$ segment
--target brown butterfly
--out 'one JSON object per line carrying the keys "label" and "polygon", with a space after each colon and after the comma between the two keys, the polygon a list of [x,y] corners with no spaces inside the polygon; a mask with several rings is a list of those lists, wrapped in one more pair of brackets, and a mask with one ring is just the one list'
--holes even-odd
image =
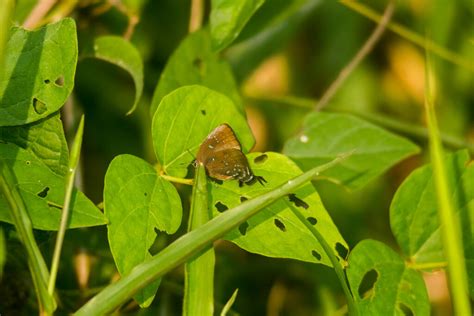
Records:
{"label": "brown butterfly", "polygon": [[196,162],[202,164],[210,177],[219,180],[223,180],[234,179],[238,180],[240,185],[244,183],[251,184],[256,180],[263,185],[266,181],[263,177],[255,176],[250,168],[247,160],[241,149],[241,146],[235,134],[230,126],[226,124],[222,124],[213,130],[202,143],[200,147],[196,158]]}

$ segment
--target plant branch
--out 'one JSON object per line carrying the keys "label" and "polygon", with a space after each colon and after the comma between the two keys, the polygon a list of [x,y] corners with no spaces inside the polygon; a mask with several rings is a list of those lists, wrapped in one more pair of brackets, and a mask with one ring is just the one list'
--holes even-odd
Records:
{"label": "plant branch", "polygon": [[[445,48],[399,24],[392,22],[388,22],[387,28],[400,36],[425,49],[452,63],[465,68],[471,71],[474,71],[474,65],[471,60],[463,58],[463,57]],[[381,21],[381,16],[371,9],[365,6],[360,2],[349,0],[340,0],[340,3],[350,8],[360,14],[376,22]]]}
{"label": "plant branch", "polygon": [[68,172],[66,175],[66,181],[65,196],[60,225],[58,232],[54,250],[51,268],[51,273],[48,285],[48,293],[53,297],[61,252],[70,212],[70,205],[74,183],[75,174],[80,155],[84,125],[84,116],[82,116],[79,125],[71,151]]}
{"label": "plant branch", "polygon": [[33,9],[23,24],[23,27],[27,29],[33,29],[38,26],[40,22],[52,7],[56,4],[57,0],[40,0]]}
{"label": "plant branch", "polygon": [[260,211],[280,198],[290,193],[322,172],[338,164],[350,155],[344,154],[326,164],[314,168],[288,181],[271,191],[249,200],[228,211],[217,216],[205,224],[181,237],[175,241],[150,260],[135,267],[129,274],[118,281],[108,286],[77,311],[75,315],[103,315],[111,312],[145,286],[185,262],[191,257],[204,248]]}
{"label": "plant branch", "polygon": [[204,12],[204,0],[192,0],[191,3],[191,8],[189,26],[189,33],[196,31],[201,28],[203,20]]}
{"label": "plant branch", "polygon": [[334,95],[342,84],[353,71],[360,63],[372,50],[377,42],[381,37],[389,21],[393,14],[394,8],[394,1],[390,0],[385,10],[382,18],[379,23],[365,43],[362,47],[347,65],[341,71],[336,79],[329,87],[325,92],[316,105],[315,110],[319,111],[327,105],[330,100]]}

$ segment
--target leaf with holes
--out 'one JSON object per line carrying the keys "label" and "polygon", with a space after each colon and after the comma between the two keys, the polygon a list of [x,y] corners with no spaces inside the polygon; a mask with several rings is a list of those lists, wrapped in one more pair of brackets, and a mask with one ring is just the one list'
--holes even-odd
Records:
{"label": "leaf with holes", "polygon": [[245,0],[241,1],[225,0],[212,0],[212,8],[210,16],[210,25],[212,41],[212,45],[215,50],[218,51],[229,45],[232,41],[236,39],[238,35],[250,18],[265,1],[266,0]]}
{"label": "leaf with holes", "polygon": [[[344,261],[348,247],[323,205],[318,194],[311,183],[307,183],[292,194],[272,204],[254,216],[238,228],[224,237],[247,251],[271,257],[290,258],[304,261],[320,263],[331,266],[330,260],[317,240],[299,219],[294,214],[288,205],[294,204],[311,224],[315,226],[325,238],[329,245],[333,247],[335,253]],[[211,191],[213,211],[216,216],[220,213],[236,206],[251,198],[258,196],[275,188],[303,172],[286,156],[276,153],[269,152],[264,154],[258,153],[252,153],[247,156],[250,166],[254,174],[263,178],[268,182],[262,185],[258,182],[240,187],[238,181],[232,180],[220,184],[215,181],[211,182]]]}
{"label": "leaf with holes", "polygon": [[[410,257],[410,261],[417,263],[441,263],[446,261],[443,251],[439,221],[437,211],[437,202],[435,185],[431,165],[426,165],[415,170],[402,184],[398,189],[392,201],[390,209],[390,221],[392,230],[400,246],[405,254]],[[447,173],[448,186],[452,193],[452,202],[459,218],[462,234],[464,251],[470,286],[470,295],[474,298],[474,165],[470,160],[467,150],[463,150],[447,156],[445,162]]]}
{"label": "leaf with holes", "polygon": [[306,117],[302,133],[286,142],[283,152],[294,160],[305,170],[317,165],[323,164],[333,159],[342,153],[354,151],[350,158],[328,171],[325,175],[339,181],[353,189],[360,188],[401,160],[418,152],[419,148],[408,140],[348,114],[324,113],[312,113]]}
{"label": "leaf with holes", "polygon": [[232,127],[242,146],[244,151],[248,151],[254,144],[254,138],[244,117],[236,108],[230,99],[219,93],[202,86],[187,86],[178,89],[164,97],[154,116],[152,126],[153,143],[156,155],[166,173],[173,176],[184,177],[187,172],[187,167],[194,159],[200,145],[211,131],[220,124],[227,123]]}
{"label": "leaf with holes", "polygon": [[[111,250],[118,269],[121,275],[127,275],[138,264],[148,260],[151,256],[149,250],[156,238],[157,234],[156,230],[163,231],[170,234],[176,232],[181,223],[182,213],[180,198],[174,186],[159,176],[151,165],[139,158],[131,155],[119,155],[110,164],[105,177],[104,196],[104,207],[106,216],[109,220],[108,229],[108,237]],[[149,306],[161,281],[157,280],[135,295],[135,299],[143,306]]]}
{"label": "leaf with holes", "polygon": [[51,170],[57,174],[63,176],[67,173],[69,154],[62,124],[59,113],[36,122],[19,126],[14,126],[0,127],[0,142],[5,142],[12,143],[26,150],[41,161]]}
{"label": "leaf with holes", "polygon": [[422,276],[417,272],[406,267],[405,263],[400,256],[384,244],[380,242],[372,240],[363,240],[352,250],[349,256],[349,265],[347,269],[347,278],[360,314],[361,315],[430,315],[430,304],[424,282]]}
{"label": "leaf with holes", "polygon": [[136,108],[143,92],[143,63],[139,53],[135,46],[121,37],[117,36],[102,36],[94,40],[93,46],[91,52],[87,52],[85,56],[92,57],[106,61],[124,69],[131,75],[135,85],[135,99],[132,107],[127,114],[131,114]]}
{"label": "leaf with holes", "polygon": [[232,72],[228,63],[220,58],[216,53],[212,51],[210,36],[207,31],[203,29],[188,35],[171,56],[161,75],[160,79],[154,93],[151,108],[151,115],[153,116],[163,97],[179,87],[196,84],[202,85],[226,95],[231,98],[237,108],[243,113],[243,108],[237,87]]}
{"label": "leaf with holes", "polygon": [[0,126],[6,126],[19,125],[36,121],[47,116],[56,111],[63,105],[70,94],[74,84],[74,77],[77,60],[77,40],[75,24],[74,20],[68,18],[33,31],[29,31],[16,27],[12,28],[6,47],[5,58],[5,69],[0,74]]}
{"label": "leaf with holes", "polygon": [[[0,143],[0,157],[12,170],[17,180],[17,186],[25,204],[33,225],[33,228],[45,230],[58,230],[61,216],[61,208],[64,201],[65,185],[65,177],[55,173],[33,154],[28,151],[13,144],[8,144]],[[84,227],[102,225],[106,224],[106,219],[102,212],[81,192],[75,189],[72,194],[71,207],[71,213],[68,228]],[[3,195],[0,195],[0,221],[12,223],[8,204]]]}

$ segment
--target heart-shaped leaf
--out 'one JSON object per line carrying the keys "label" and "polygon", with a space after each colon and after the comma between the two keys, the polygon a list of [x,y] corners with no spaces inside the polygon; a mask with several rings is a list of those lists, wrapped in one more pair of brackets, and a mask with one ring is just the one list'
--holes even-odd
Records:
{"label": "heart-shaped leaf", "polygon": [[[392,201],[390,209],[390,222],[392,230],[403,252],[415,263],[440,263],[445,261],[441,237],[440,224],[437,211],[438,206],[432,168],[431,164],[416,169],[402,184],[398,189]],[[468,151],[464,150],[447,156],[445,162],[447,173],[448,186],[452,193],[452,199],[461,227],[465,259],[469,278],[471,297],[474,297],[474,175],[474,164],[470,163]]]}
{"label": "heart-shaped leaf", "polygon": [[347,269],[347,277],[360,315],[430,315],[430,304],[423,279],[419,273],[406,267],[405,262],[392,250],[383,243],[372,240],[364,240],[357,245],[351,252],[349,258],[349,265]]}
{"label": "heart-shaped leaf", "polygon": [[[110,222],[107,227],[110,247],[119,272],[123,275],[127,274],[138,264],[152,257],[149,250],[156,238],[156,230],[173,233],[177,230],[181,223],[182,211],[180,198],[174,186],[159,176],[151,165],[137,157],[129,155],[119,155],[110,164],[105,177],[104,198],[104,205],[105,213]],[[161,281],[157,280],[145,288],[134,297],[143,306],[149,306]]]}
{"label": "heart-shaped leaf", "polygon": [[239,139],[244,151],[248,151],[254,144],[254,138],[244,117],[236,108],[230,99],[219,93],[202,86],[187,86],[178,89],[164,97],[153,118],[152,131],[155,152],[158,159],[166,173],[173,176],[184,177],[187,172],[187,167],[193,160],[201,143],[214,128],[225,123],[231,126]]}

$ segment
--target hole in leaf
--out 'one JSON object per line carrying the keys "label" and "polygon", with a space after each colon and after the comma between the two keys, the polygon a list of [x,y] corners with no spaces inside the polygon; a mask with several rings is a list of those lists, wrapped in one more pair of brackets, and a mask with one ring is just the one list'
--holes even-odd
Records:
{"label": "hole in leaf", "polygon": [[348,250],[344,245],[339,242],[337,242],[335,248],[340,258],[346,259],[349,251]]}
{"label": "hole in leaf", "polygon": [[378,278],[378,274],[376,270],[372,269],[366,273],[362,279],[361,283],[359,284],[358,291],[359,296],[361,299],[372,296],[373,289]]}
{"label": "hole in leaf", "polygon": [[37,197],[38,196],[42,198],[45,198],[47,196],[48,192],[51,189],[48,187],[44,187],[42,191],[41,189],[41,191],[37,193]]}
{"label": "hole in leaf", "polygon": [[294,194],[289,194],[288,197],[290,202],[291,202],[297,207],[301,207],[308,210],[309,206],[306,202],[301,199],[300,199]]}
{"label": "hole in leaf", "polygon": [[218,212],[222,213],[223,212],[229,209],[228,208],[225,204],[224,204],[219,201],[215,204],[215,206]]}
{"label": "hole in leaf", "polygon": [[316,250],[312,250],[312,256],[316,258],[318,261],[321,260],[321,255]]}
{"label": "hole in leaf", "polygon": [[254,163],[259,164],[264,163],[268,158],[269,157],[265,154],[263,154],[259,156],[258,155],[255,159],[254,157]]}
{"label": "hole in leaf", "polygon": [[308,217],[307,220],[311,225],[316,225],[317,223],[317,219],[313,217]]}
{"label": "hole in leaf", "polygon": [[29,161],[25,161],[26,165],[30,165],[32,163]]}
{"label": "hole in leaf", "polygon": [[244,196],[241,196],[240,199],[241,202],[244,202],[248,200],[248,198]]}
{"label": "hole in leaf", "polygon": [[203,108],[201,111],[201,114],[205,116],[206,114],[206,112]]}
{"label": "hole in leaf", "polygon": [[402,303],[399,303],[398,306],[401,311],[402,311],[403,315],[408,316],[414,316],[414,313],[410,307]]}
{"label": "hole in leaf", "polygon": [[193,60],[193,66],[197,68],[198,69],[200,70],[198,71],[202,71],[204,66],[204,61],[200,58],[198,57]]}
{"label": "hole in leaf", "polygon": [[241,235],[245,236],[248,228],[249,226],[248,222],[245,222],[238,226],[239,231],[241,234]]}
{"label": "hole in leaf", "polygon": [[274,221],[275,226],[279,229],[284,232],[286,232],[286,228],[283,222],[278,219],[275,218]]}
{"label": "hole in leaf", "polygon": [[36,113],[38,114],[42,114],[47,111],[47,107],[46,104],[36,98],[33,98],[33,107]]}
{"label": "hole in leaf", "polygon": [[64,78],[65,77],[61,76],[59,77],[55,80],[55,84],[58,86],[61,86],[61,88],[64,84]]}
{"label": "hole in leaf", "polygon": [[51,81],[49,79],[45,79],[44,82],[45,84],[49,84]]}

